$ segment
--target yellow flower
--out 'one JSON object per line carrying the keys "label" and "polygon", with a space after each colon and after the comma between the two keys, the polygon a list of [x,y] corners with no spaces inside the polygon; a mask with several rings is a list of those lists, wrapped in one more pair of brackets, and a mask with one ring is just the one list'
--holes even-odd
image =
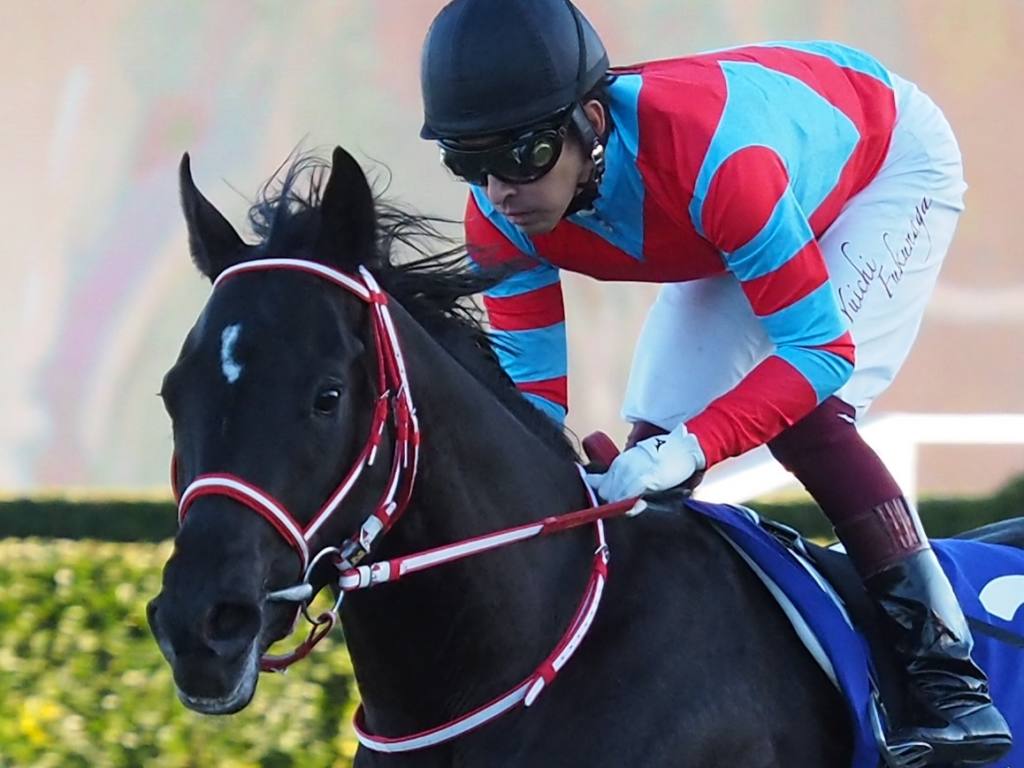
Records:
{"label": "yellow flower", "polygon": [[63,708],[55,702],[49,701],[43,701],[39,708],[39,716],[42,721],[47,722],[52,722],[58,719],[63,712]]}
{"label": "yellow flower", "polygon": [[39,746],[44,744],[50,739],[43,726],[58,720],[63,713],[63,708],[55,702],[31,698],[23,701],[19,715],[19,728],[22,734],[33,744]]}
{"label": "yellow flower", "polygon": [[29,712],[23,710],[19,719],[19,728],[22,734],[27,738],[29,742],[37,746],[45,744],[47,740],[47,736],[45,732],[41,727],[38,720]]}

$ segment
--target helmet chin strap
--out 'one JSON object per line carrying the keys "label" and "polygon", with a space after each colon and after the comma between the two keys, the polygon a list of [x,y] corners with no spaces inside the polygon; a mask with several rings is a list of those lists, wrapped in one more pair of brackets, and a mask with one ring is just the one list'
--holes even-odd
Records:
{"label": "helmet chin strap", "polygon": [[605,161],[604,146],[580,103],[576,103],[571,116],[572,123],[580,134],[584,146],[590,146],[591,172],[587,180],[578,185],[575,195],[564,213],[563,218],[580,211],[590,209],[600,193],[599,186],[605,170]]}

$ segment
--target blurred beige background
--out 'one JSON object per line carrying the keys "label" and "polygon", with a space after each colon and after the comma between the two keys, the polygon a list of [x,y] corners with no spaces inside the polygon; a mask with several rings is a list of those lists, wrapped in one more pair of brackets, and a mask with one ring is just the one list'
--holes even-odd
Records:
{"label": "blurred beige background", "polygon": [[[3,238],[0,242],[0,337],[4,375],[0,377],[0,493],[69,486],[137,489],[164,486],[170,445],[168,425],[155,392],[209,288],[190,266],[177,202],[176,165],[188,149],[199,186],[239,226],[248,198],[301,140],[311,148],[343,143],[390,184],[393,193],[425,211],[460,216],[465,192],[438,166],[436,148],[419,139],[418,56],[424,32],[442,0],[257,1],[45,0],[3,4],[0,40],[7,64],[0,73]],[[1017,232],[1024,163],[1024,3],[1019,0],[716,0],[578,0],[605,38],[615,64],[769,39],[830,38],[864,48],[922,87],[944,108],[960,139],[970,188],[966,213],[917,346],[901,376],[874,411],[1024,413],[1024,248]],[[650,286],[609,286],[569,276],[567,297],[571,342],[571,426],[582,434],[599,427],[623,437],[617,414],[633,341],[654,289]],[[1024,470],[1024,447],[940,447],[922,450],[919,485],[924,492],[981,492]]]}

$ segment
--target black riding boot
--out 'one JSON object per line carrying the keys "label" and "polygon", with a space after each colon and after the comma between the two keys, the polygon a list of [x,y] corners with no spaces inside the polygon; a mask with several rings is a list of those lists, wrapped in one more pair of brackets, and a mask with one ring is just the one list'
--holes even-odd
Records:
{"label": "black riding boot", "polygon": [[[1012,741],[1008,725],[990,698],[986,674],[970,659],[973,642],[965,617],[948,580],[932,550],[927,549],[915,553],[865,580],[867,590],[884,614],[886,632],[907,672],[913,693],[907,725],[893,733],[888,742],[893,753],[905,755],[912,765],[978,765],[992,762],[1009,751]],[[931,746],[930,751],[919,742]]]}

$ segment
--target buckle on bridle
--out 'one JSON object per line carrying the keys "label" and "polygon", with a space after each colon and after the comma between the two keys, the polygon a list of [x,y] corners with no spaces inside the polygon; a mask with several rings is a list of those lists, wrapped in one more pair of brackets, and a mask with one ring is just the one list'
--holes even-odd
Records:
{"label": "buckle on bridle", "polygon": [[357,540],[348,540],[342,547],[340,554],[341,566],[354,567],[360,564],[370,552]]}

